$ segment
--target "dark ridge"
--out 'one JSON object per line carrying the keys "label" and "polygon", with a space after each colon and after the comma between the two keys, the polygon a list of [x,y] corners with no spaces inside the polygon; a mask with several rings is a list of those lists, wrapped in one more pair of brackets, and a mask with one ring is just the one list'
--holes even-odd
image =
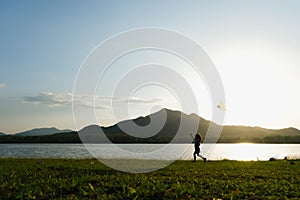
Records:
{"label": "dark ridge", "polygon": [[[85,143],[166,143],[190,143],[192,139],[190,134],[200,133],[203,137],[204,141],[211,141],[209,137],[205,135],[208,129],[210,124],[216,126],[216,124],[210,122],[193,113],[188,115],[182,112],[167,109],[163,109],[147,116],[142,116],[135,119],[122,121],[112,126],[106,127],[101,127],[97,125],[89,125],[77,132],[63,130],[59,130],[55,128],[38,129],[34,129],[30,131],[26,131],[15,135],[4,135],[0,137],[0,143],[81,143],[82,141]],[[300,143],[300,132],[298,129],[290,127],[291,128],[277,129],[277,130],[258,127],[240,126],[224,126],[221,134],[217,141],[220,143],[238,143],[242,142],[261,143]],[[29,135],[29,133],[34,134],[42,133],[40,132],[45,129],[44,135]]]}

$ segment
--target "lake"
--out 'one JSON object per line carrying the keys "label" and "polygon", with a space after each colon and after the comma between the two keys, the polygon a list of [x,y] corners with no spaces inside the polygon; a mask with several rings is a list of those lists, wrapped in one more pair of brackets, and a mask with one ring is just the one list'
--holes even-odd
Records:
{"label": "lake", "polygon": [[[105,159],[143,159],[166,160],[180,159],[181,160],[192,160],[192,154],[194,150],[193,144],[172,144],[168,145],[168,151],[159,151],[164,148],[165,148],[166,144],[118,144],[117,146],[109,144],[89,144],[85,146],[82,144],[0,144],[0,157],[5,158],[9,157],[12,158],[87,158],[93,158],[93,156]],[[272,157],[279,159],[281,159],[287,156],[291,158],[300,158],[300,144],[249,144],[244,143],[240,144],[201,144],[201,152],[210,160],[221,160],[225,159],[234,160],[243,160],[247,161],[252,160],[267,160]]]}

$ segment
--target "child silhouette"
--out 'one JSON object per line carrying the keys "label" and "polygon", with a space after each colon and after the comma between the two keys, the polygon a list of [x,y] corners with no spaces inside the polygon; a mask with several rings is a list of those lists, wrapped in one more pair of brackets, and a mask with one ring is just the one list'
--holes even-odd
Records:
{"label": "child silhouette", "polygon": [[200,156],[204,161],[205,163],[207,159],[201,155],[200,154],[200,149],[201,137],[199,133],[197,133],[194,138],[193,140],[195,152],[194,150],[194,154],[193,152],[194,161],[192,162],[196,162],[196,154],[199,158]]}

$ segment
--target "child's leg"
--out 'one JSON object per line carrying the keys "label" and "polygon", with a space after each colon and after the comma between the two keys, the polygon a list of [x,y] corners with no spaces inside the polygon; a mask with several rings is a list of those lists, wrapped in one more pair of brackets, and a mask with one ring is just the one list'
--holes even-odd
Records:
{"label": "child's leg", "polygon": [[199,157],[201,157],[205,162],[206,160],[206,158],[199,154],[196,155]]}
{"label": "child's leg", "polygon": [[195,151],[193,155],[194,157],[194,161],[196,161],[196,155]]}

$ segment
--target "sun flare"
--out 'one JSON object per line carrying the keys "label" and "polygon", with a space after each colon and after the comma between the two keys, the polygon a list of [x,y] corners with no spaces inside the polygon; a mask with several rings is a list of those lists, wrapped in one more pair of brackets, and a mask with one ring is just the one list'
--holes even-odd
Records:
{"label": "sun flare", "polygon": [[[300,100],[299,92],[299,82],[295,74],[293,74],[293,59],[280,45],[264,42],[237,41],[221,44],[217,49],[212,51],[213,58],[218,68],[224,84],[226,94],[227,120],[228,124],[238,124],[257,125],[267,127],[282,127],[289,121],[295,110],[296,102]],[[292,69],[287,71],[287,66]]]}

